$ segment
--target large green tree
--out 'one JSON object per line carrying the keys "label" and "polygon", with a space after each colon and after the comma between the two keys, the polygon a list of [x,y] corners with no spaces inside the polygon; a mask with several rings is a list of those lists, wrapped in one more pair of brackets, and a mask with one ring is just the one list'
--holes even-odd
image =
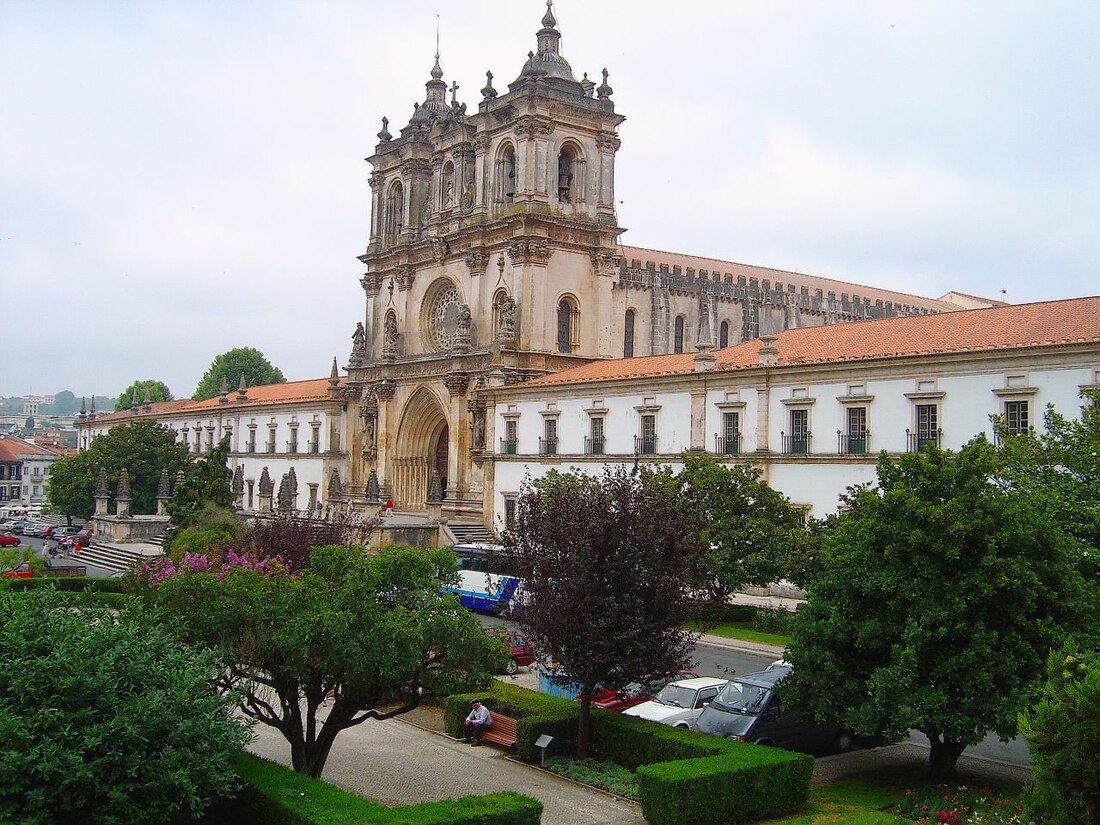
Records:
{"label": "large green tree", "polygon": [[578,471],[567,473],[553,472],[526,486],[518,502],[515,528],[505,541],[517,574],[524,582],[524,600],[519,622],[530,635],[543,664],[560,666],[581,688],[577,749],[581,759],[587,755],[591,724],[591,699],[599,684],[624,684],[657,673],[673,673],[689,665],[696,637],[683,629],[698,604],[691,598],[700,580],[697,563],[702,549],[698,513],[685,505],[676,479],[669,471],[617,468],[595,477]]}
{"label": "large green tree", "polygon": [[106,470],[109,492],[113,498],[120,472],[124,466],[128,471],[132,498],[130,511],[137,514],[154,512],[157,492],[162,471],[166,470],[173,480],[178,472],[187,468],[191,460],[185,445],[177,443],[175,433],[164,425],[148,420],[138,420],[114,426],[105,434],[94,439],[87,450],[59,460],[51,465],[46,495],[53,508],[72,517],[89,518],[94,511],[94,492],[100,467]]}
{"label": "large green tree", "polygon": [[[157,584],[147,591],[153,600],[176,617],[185,637],[219,649],[230,663],[221,684],[226,690],[240,690],[240,709],[246,716],[277,729],[289,741],[294,770],[319,778],[338,732],[371,719],[388,719],[416,708],[425,698],[487,687],[494,667],[503,663],[503,651],[483,631],[480,624],[451,597],[440,597],[440,584],[454,578],[456,561],[450,552],[391,547],[369,558],[360,548],[330,547],[313,548],[308,567],[294,574],[270,560],[258,561],[230,553],[220,560],[187,556],[177,565],[153,571],[143,580]],[[334,697],[323,724],[318,725],[317,710],[329,691]]]}
{"label": "large green tree", "polygon": [[808,552],[810,537],[803,525],[804,514],[764,481],[759,467],[745,464],[727,465],[706,454],[685,453],[683,468],[679,475],[687,506],[697,511],[702,519],[702,536],[705,548],[702,564],[710,573],[708,584],[717,598],[726,598],[747,584],[764,586],[780,578],[799,578],[798,572],[804,568],[801,556]]}
{"label": "large green tree", "polygon": [[878,460],[877,487],[852,490],[843,498],[848,510],[836,519],[824,537],[816,570],[807,583],[808,601],[798,612],[788,658],[795,668],[784,684],[785,694],[798,710],[817,719],[841,722],[854,732],[899,737],[911,728],[924,733],[931,743],[930,768],[936,776],[952,771],[960,753],[992,731],[1007,739],[1016,733],[1017,713],[1028,704],[1050,650],[1070,632],[1095,627],[1097,593],[1079,573],[1077,544],[1059,525],[1051,498],[997,479],[997,458],[993,446],[980,436],[956,454],[934,450]]}
{"label": "large green tree", "polygon": [[47,590],[15,591],[0,585],[0,821],[27,823],[168,823],[183,814],[197,816],[214,800],[229,792],[235,783],[233,757],[251,737],[233,712],[233,700],[212,689],[212,682],[224,669],[211,653],[183,646],[148,613],[129,609],[119,612],[79,606],[78,595]]}
{"label": "large green tree", "polygon": [[247,387],[287,382],[285,376],[277,367],[273,366],[259,350],[251,347],[242,347],[230,350],[215,357],[209,368],[203,376],[191,397],[196,401],[206,400],[219,394],[224,383],[230,391],[238,388],[240,376],[244,375]]}
{"label": "large green tree", "polygon": [[131,404],[142,405],[146,396],[147,390],[150,402],[154,403],[173,400],[173,396],[168,387],[164,382],[152,379],[145,380],[135,380],[120,393],[114,405],[114,412],[130,409]]}
{"label": "large green tree", "polygon": [[1021,715],[1020,726],[1028,745],[1036,782],[1024,795],[1029,819],[1051,825],[1097,825],[1100,821],[1100,651],[1080,651],[1074,643],[1068,641],[1063,649],[1052,651],[1047,664],[1047,682],[1041,701],[1032,709]]}

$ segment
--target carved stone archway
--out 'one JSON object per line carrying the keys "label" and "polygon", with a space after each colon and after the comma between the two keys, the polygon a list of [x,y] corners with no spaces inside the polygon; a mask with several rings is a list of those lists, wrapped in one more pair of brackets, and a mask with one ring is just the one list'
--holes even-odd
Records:
{"label": "carved stone archway", "polygon": [[409,399],[402,412],[395,445],[393,464],[393,487],[395,507],[404,510],[423,511],[427,509],[427,499],[431,470],[437,465],[439,444],[449,429],[444,405],[428,387],[420,387]]}

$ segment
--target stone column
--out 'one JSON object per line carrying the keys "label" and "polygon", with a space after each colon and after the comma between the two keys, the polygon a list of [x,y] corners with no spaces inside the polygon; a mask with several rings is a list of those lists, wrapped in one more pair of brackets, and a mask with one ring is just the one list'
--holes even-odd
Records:
{"label": "stone column", "polygon": [[264,465],[258,484],[259,511],[269,513],[272,509],[273,483],[269,473],[268,468]]}
{"label": "stone column", "polygon": [[379,482],[386,481],[392,485],[394,477],[393,452],[394,445],[392,440],[396,433],[396,423],[393,419],[393,406],[392,402],[396,392],[396,382],[391,379],[382,379],[374,388],[378,403],[376,422],[377,434],[377,456],[375,462],[376,476]]}
{"label": "stone column", "polygon": [[101,467],[97,478],[97,482],[94,495],[95,499],[95,508],[94,515],[108,515],[108,506],[109,496],[107,482],[106,471],[104,467]]}
{"label": "stone column", "polygon": [[163,468],[157,491],[157,516],[163,516],[167,515],[167,505],[171,498],[170,486],[167,468]]}

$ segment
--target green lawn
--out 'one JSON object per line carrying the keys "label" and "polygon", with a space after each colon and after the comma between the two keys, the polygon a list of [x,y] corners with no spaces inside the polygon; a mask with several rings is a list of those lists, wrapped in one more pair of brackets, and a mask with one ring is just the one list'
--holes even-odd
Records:
{"label": "green lawn", "polygon": [[[755,630],[750,622],[734,622],[732,623],[723,623],[710,628],[706,628],[706,632],[722,637],[752,642],[776,645],[785,648],[790,644],[790,637],[783,635]],[[702,629],[695,623],[688,625],[688,629],[695,631]]]}
{"label": "green lawn", "polygon": [[843,823],[847,825],[896,825],[899,820],[895,814],[880,809],[894,804],[900,800],[902,791],[885,788],[858,780],[846,780],[824,787],[811,790],[805,811],[792,817],[771,821],[776,825],[828,825]]}

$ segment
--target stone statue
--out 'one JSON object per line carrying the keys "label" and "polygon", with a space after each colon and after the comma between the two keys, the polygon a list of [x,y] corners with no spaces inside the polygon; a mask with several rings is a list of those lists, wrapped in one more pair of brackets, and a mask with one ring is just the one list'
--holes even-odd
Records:
{"label": "stone statue", "polygon": [[386,316],[384,324],[383,335],[383,345],[382,352],[383,358],[390,359],[396,358],[398,347],[398,329],[395,315],[391,313]]}
{"label": "stone statue", "polygon": [[515,323],[516,301],[509,295],[505,295],[501,301],[499,307],[499,328],[497,334],[497,339],[503,341],[513,340],[515,333]]}
{"label": "stone statue", "polygon": [[366,346],[366,336],[364,327],[362,322],[358,322],[352,337],[353,341],[353,345],[350,359],[354,364],[358,365],[362,363],[365,354]]}
{"label": "stone statue", "polygon": [[444,201],[444,207],[448,208],[454,205],[454,182],[448,179],[446,186]]}
{"label": "stone statue", "polygon": [[472,425],[473,445],[474,449],[483,449],[484,445],[485,431],[485,410],[479,409],[474,412]]}
{"label": "stone statue", "polygon": [[362,451],[364,455],[374,455],[376,447],[376,419],[373,414],[369,413],[364,415],[364,438]]}
{"label": "stone statue", "polygon": [[464,184],[463,192],[461,200],[461,209],[468,210],[473,207],[474,197],[474,184],[472,180],[466,180]]}

